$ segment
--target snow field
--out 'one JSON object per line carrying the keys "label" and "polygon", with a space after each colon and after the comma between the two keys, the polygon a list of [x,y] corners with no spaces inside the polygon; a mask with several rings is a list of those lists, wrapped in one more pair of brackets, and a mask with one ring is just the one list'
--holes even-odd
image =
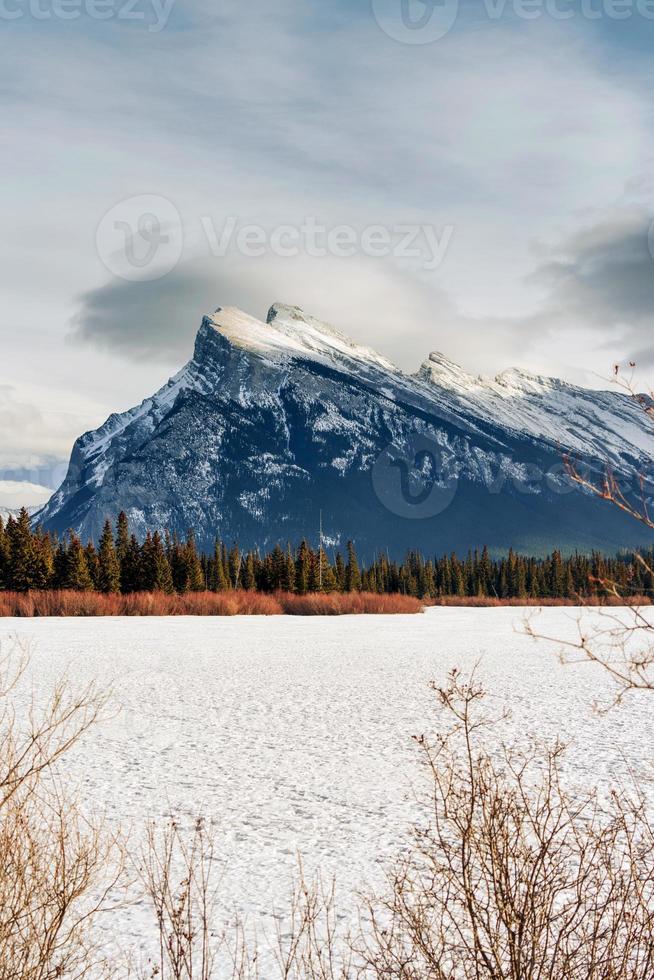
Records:
{"label": "snow field", "polygon": [[[469,672],[475,665],[494,707],[508,707],[512,714],[505,734],[522,740],[528,734],[570,742],[564,772],[571,785],[610,787],[624,781],[627,767],[649,788],[654,695],[637,695],[605,716],[593,711],[593,701],[608,703],[615,691],[605,672],[588,664],[560,666],[556,645],[524,636],[526,610],[433,608],[418,616],[222,618],[0,620],[0,642],[4,652],[17,641],[31,649],[30,675],[17,694],[26,704],[32,687],[38,700],[46,698],[56,680],[65,674],[78,686],[92,680],[111,690],[114,710],[66,760],[65,775],[90,809],[105,812],[112,823],[129,828],[136,846],[150,817],[162,822],[173,812],[189,827],[200,812],[215,825],[223,870],[220,892],[225,911],[236,909],[268,936],[274,933],[273,911],[285,912],[299,853],[309,874],[319,867],[327,878],[336,875],[339,906],[348,913],[356,890],[381,885],[384,869],[399,849],[415,808],[414,795],[423,785],[412,735],[431,731],[435,711],[429,680],[443,681],[452,666]],[[151,952],[155,946],[152,915],[143,903],[114,912],[105,922],[109,942],[119,936],[120,947]],[[578,610],[555,608],[535,612],[537,629],[550,636],[574,638]],[[584,612],[586,623],[603,623],[601,612]]]}

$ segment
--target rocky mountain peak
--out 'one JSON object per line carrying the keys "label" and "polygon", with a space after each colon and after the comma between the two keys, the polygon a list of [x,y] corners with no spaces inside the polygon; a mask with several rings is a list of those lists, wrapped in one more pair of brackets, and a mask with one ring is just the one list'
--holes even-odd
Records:
{"label": "rocky mountain peak", "polygon": [[[66,480],[35,519],[63,534],[71,527],[84,537],[100,535],[105,519],[125,509],[137,534],[169,528],[183,534],[193,526],[203,547],[212,547],[215,536],[249,547],[296,541],[313,534],[322,509],[326,533],[336,542],[355,540],[362,557],[383,546],[397,556],[416,546],[428,554],[489,544],[494,550],[609,549],[642,544],[642,530],[594,499],[565,485],[560,454],[570,452],[599,474],[608,465],[629,479],[652,468],[654,441],[650,420],[636,401],[616,392],[586,390],[523,372],[506,372],[495,379],[475,378],[438,351],[431,354],[414,377],[402,373],[390,361],[298,307],[275,302],[264,322],[235,307],[220,307],[202,319],[192,360],[155,394],[76,441]],[[414,463],[427,454],[437,467],[429,485]],[[445,495],[438,467],[447,475]]]}

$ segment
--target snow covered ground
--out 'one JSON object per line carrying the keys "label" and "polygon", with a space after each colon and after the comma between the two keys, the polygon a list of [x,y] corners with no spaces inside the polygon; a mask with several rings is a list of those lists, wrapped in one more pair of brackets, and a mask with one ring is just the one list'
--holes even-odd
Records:
{"label": "snow covered ground", "polygon": [[[412,813],[413,791],[422,784],[411,734],[429,731],[434,710],[428,680],[442,680],[452,666],[470,670],[479,661],[478,673],[496,702],[512,709],[509,731],[520,738],[527,732],[571,741],[566,774],[571,782],[617,784],[629,764],[642,779],[650,779],[654,695],[638,695],[604,717],[593,712],[593,701],[609,701],[614,690],[604,672],[589,665],[560,666],[554,645],[523,636],[526,609],[433,609],[417,616],[222,618],[0,620],[0,641],[4,650],[17,638],[32,649],[32,681],[38,697],[45,696],[62,673],[79,683],[94,679],[112,690],[120,711],[92,732],[68,760],[67,774],[89,804],[140,835],[146,819],[177,813],[190,824],[200,811],[216,823],[224,865],[222,898],[272,934],[271,909],[285,910],[299,852],[308,871],[320,867],[327,876],[337,875],[340,904],[347,909],[353,891],[380,883],[384,866],[398,850]],[[122,947],[152,948],[153,930],[143,905],[119,911],[111,919],[111,932],[120,931]],[[578,612],[570,609],[547,609],[537,614],[538,628],[548,635],[574,637]],[[585,614],[596,624],[601,613]]]}

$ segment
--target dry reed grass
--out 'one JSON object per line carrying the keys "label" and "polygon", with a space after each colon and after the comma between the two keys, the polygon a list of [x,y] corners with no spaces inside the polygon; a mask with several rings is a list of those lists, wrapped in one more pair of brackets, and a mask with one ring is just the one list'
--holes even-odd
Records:
{"label": "dry reed grass", "polygon": [[429,606],[464,607],[476,608],[515,607],[519,608],[538,607],[576,607],[580,606],[627,607],[648,606],[652,604],[652,599],[648,596],[631,596],[627,597],[606,595],[560,598],[508,598],[486,597],[469,597],[447,596],[424,600],[423,604]]}
{"label": "dry reed grass", "polygon": [[37,591],[24,593],[0,592],[0,617],[37,617],[176,616],[295,615],[299,616],[323,615],[419,613],[423,604],[415,598],[398,595],[381,595],[366,593],[324,594],[299,595],[279,593],[273,595],[242,590],[221,593],[203,592],[174,595],[147,592],[124,595],[108,595],[92,592],[58,591]]}

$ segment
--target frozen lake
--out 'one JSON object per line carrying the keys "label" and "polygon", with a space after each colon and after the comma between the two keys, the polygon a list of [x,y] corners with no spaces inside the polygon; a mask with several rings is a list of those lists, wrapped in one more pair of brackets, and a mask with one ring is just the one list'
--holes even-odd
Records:
{"label": "frozen lake", "polygon": [[[411,817],[414,790],[422,784],[412,735],[431,730],[434,707],[428,681],[442,681],[453,666],[469,670],[479,661],[478,675],[496,703],[508,706],[513,714],[507,730],[521,737],[527,731],[549,739],[557,735],[571,743],[565,777],[584,783],[617,784],[629,763],[644,780],[650,777],[654,695],[638,695],[604,717],[593,712],[593,701],[609,700],[614,689],[604,672],[590,665],[560,666],[554,645],[523,636],[525,610],[436,608],[416,616],[222,618],[0,620],[0,638],[4,651],[17,639],[31,649],[32,683],[43,698],[64,674],[80,685],[92,678],[111,691],[119,712],[92,731],[68,759],[66,773],[88,804],[140,836],[146,819],[178,814],[190,824],[199,811],[216,823],[224,869],[222,891],[226,903],[270,930],[272,909],[285,910],[298,853],[309,872],[316,867],[337,878],[342,907],[356,889],[379,883],[385,865],[397,851]],[[577,610],[548,608],[537,614],[538,629],[551,636],[576,636]],[[142,907],[118,912],[122,944],[143,948],[150,945]],[[584,614],[597,623],[599,612]]]}

